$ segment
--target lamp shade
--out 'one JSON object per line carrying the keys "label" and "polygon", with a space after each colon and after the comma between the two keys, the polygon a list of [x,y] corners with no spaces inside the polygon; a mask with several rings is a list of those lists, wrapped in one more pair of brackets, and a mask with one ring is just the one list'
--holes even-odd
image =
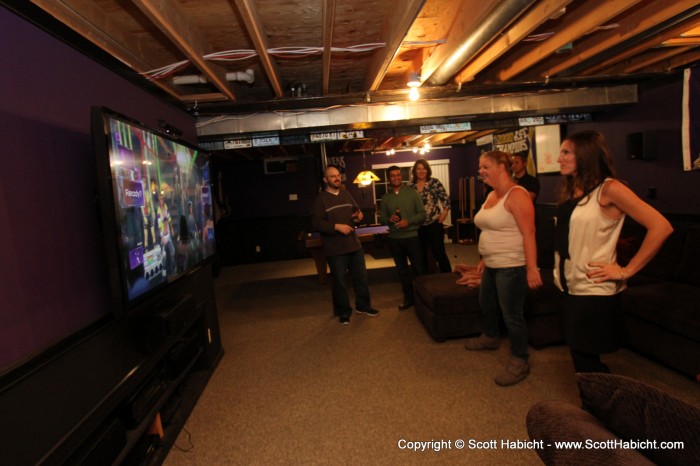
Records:
{"label": "lamp shade", "polygon": [[371,171],[367,170],[359,173],[353,182],[353,183],[358,184],[361,186],[366,186],[370,185],[373,181],[377,181],[381,180]]}

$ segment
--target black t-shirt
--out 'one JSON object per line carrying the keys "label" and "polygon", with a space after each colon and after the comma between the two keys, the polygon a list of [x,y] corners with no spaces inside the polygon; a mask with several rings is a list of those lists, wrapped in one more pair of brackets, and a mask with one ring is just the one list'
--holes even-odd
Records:
{"label": "black t-shirt", "polygon": [[524,187],[527,191],[535,194],[535,201],[539,193],[540,189],[539,180],[526,172],[521,178],[513,178],[519,185]]}

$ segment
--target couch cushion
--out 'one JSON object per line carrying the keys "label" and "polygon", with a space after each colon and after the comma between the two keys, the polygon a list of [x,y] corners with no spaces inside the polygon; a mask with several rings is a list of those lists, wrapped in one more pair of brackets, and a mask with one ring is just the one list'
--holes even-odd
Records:
{"label": "couch cushion", "polygon": [[680,282],[695,286],[700,288],[700,227],[689,227],[687,231],[683,253],[680,257],[680,261],[675,272],[675,279]]}
{"label": "couch cushion", "polygon": [[[642,453],[656,463],[667,465],[700,464],[700,409],[673,397],[658,389],[630,378],[612,374],[580,373],[577,377],[583,408],[601,420],[609,430],[624,440],[647,441],[656,441],[656,448],[643,449]],[[660,442],[683,442],[683,448],[665,449],[661,448]]]}
{"label": "couch cushion", "polygon": [[452,273],[441,273],[418,276],[414,281],[414,287],[415,293],[434,313],[441,314],[455,314],[480,313],[478,302],[479,289],[456,284],[459,275]]}
{"label": "couch cushion", "polygon": [[656,283],[648,283],[643,286],[631,286],[622,292],[622,301],[625,313],[655,324],[662,328],[700,341],[700,292],[700,288],[676,282],[658,282]]}
{"label": "couch cushion", "polygon": [[610,432],[603,423],[591,414],[567,402],[553,400],[541,402],[533,406],[527,413],[526,422],[527,429],[530,439],[543,442],[543,448],[537,448],[536,452],[546,465],[625,465],[634,466],[651,465],[654,464],[634,449],[615,449],[595,448],[587,449],[565,448],[555,448],[555,442],[604,442],[621,439]]}
{"label": "couch cushion", "polygon": [[558,314],[562,292],[555,286],[553,278],[553,271],[550,269],[541,269],[541,275],[543,286],[535,290],[529,289],[526,297],[525,310],[525,314],[526,318],[536,315]]}
{"label": "couch cushion", "polygon": [[683,253],[685,246],[686,227],[682,226],[674,231],[662,246],[658,253],[654,257],[638,274],[644,275],[666,280],[670,280],[674,279],[680,259]]}

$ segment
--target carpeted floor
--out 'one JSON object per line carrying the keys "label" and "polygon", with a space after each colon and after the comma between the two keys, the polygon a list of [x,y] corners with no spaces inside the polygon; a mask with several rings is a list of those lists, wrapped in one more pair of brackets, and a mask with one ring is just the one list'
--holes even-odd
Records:
{"label": "carpeted floor", "polygon": [[[496,352],[478,353],[464,351],[461,339],[436,344],[421,325],[412,309],[401,313],[397,309],[402,293],[389,261],[369,264],[373,304],[382,314],[376,318],[355,314],[347,327],[332,318],[330,288],[319,285],[315,276],[290,270],[299,264],[282,263],[224,268],[217,281],[217,300],[225,355],[166,460],[165,466],[262,464],[445,464],[516,465],[541,464],[534,450],[470,448],[476,442],[527,439],[525,417],[529,408],[540,400],[557,399],[579,404],[571,363],[565,346],[531,351],[531,375],[518,385],[504,389],[495,385],[492,378],[508,356],[507,344]],[[624,349],[604,359],[615,373],[643,380],[687,401],[698,403],[698,384]],[[410,442],[430,442],[426,451],[409,450]],[[463,450],[455,447],[458,440],[468,442]]]}

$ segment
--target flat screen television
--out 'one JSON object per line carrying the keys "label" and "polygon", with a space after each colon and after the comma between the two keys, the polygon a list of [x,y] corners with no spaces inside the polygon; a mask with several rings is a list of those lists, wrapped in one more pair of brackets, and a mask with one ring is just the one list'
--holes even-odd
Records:
{"label": "flat screen television", "polygon": [[115,305],[123,311],[129,311],[154,293],[208,260],[215,254],[215,243],[209,163],[209,155],[194,146],[178,140],[173,136],[148,127],[136,121],[103,107],[94,107],[92,111],[92,131],[97,160],[100,201]]}

